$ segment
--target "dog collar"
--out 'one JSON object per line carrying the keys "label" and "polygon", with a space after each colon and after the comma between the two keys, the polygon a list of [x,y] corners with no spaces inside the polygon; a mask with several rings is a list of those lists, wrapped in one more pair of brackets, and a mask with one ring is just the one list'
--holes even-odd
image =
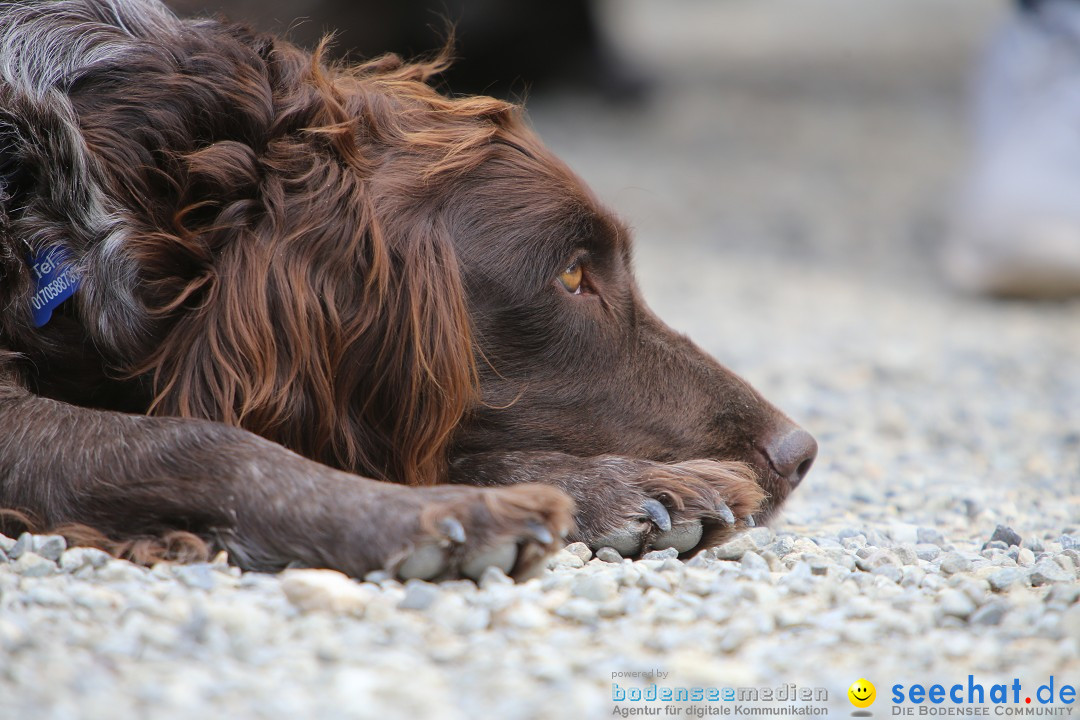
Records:
{"label": "dog collar", "polygon": [[[32,325],[36,328],[42,327],[51,319],[53,311],[74,294],[79,286],[80,278],[68,260],[66,250],[61,246],[53,246],[38,250],[29,247],[27,261],[34,283],[33,293],[30,299],[32,314]],[[0,188],[0,199],[5,205],[12,202],[19,171],[18,162],[9,140],[0,133]]]}
{"label": "dog collar", "polygon": [[54,310],[74,295],[80,284],[80,278],[68,260],[66,250],[58,245],[31,254],[29,261],[30,267],[35,283],[34,292],[31,298],[31,303],[33,319],[32,323],[35,328],[39,328],[48,323]]}

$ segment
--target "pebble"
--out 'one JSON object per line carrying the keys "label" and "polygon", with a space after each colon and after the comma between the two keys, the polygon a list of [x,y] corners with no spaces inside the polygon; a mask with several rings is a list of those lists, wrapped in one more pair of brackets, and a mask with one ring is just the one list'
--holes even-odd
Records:
{"label": "pebble", "polygon": [[12,567],[17,574],[30,578],[35,577],[40,577],[56,573],[58,569],[56,565],[53,561],[34,552],[23,549],[15,560]]}
{"label": "pebble", "polygon": [[210,565],[206,563],[200,563],[189,565],[178,565],[173,570],[174,575],[184,584],[191,588],[209,591],[213,590],[217,582],[215,573]]}
{"label": "pebble", "polygon": [[419,610],[426,610],[432,606],[441,594],[438,586],[422,580],[412,579],[405,582],[405,596],[397,606],[402,609]]}
{"label": "pebble", "polygon": [[950,575],[965,572],[971,568],[971,561],[958,553],[954,552],[950,552],[941,557],[940,568],[943,573]]}
{"label": "pebble", "polygon": [[564,549],[565,552],[575,555],[580,558],[583,563],[587,563],[593,556],[591,549],[584,542],[577,542],[567,545]]}
{"label": "pebble", "polygon": [[746,570],[755,570],[768,572],[770,568],[767,561],[760,555],[752,551],[746,551],[740,559],[741,566]]}
{"label": "pebble", "polygon": [[602,547],[597,550],[595,557],[604,562],[619,564],[623,562],[624,557],[611,547]]}
{"label": "pebble", "polygon": [[899,583],[903,577],[903,573],[900,568],[892,564],[885,564],[874,568],[872,572],[875,575],[886,578],[895,583]]}
{"label": "pebble", "polygon": [[562,549],[556,553],[547,561],[547,569],[566,568],[576,569],[584,567],[585,563],[580,556],[565,549]]}
{"label": "pebble", "polygon": [[1059,564],[1048,558],[1045,558],[1035,563],[1028,576],[1032,585],[1036,587],[1054,583],[1072,582],[1076,579],[1074,574],[1065,571]]}
{"label": "pebble", "polygon": [[297,569],[283,571],[281,578],[281,588],[288,600],[303,612],[323,611],[336,614],[346,614],[361,617],[374,594],[343,574],[332,570]]}
{"label": "pebble", "polygon": [[917,559],[927,561],[932,561],[938,558],[941,553],[941,548],[936,544],[920,543],[915,547],[915,551]]}
{"label": "pebble", "polygon": [[992,601],[981,606],[970,615],[969,622],[974,625],[998,625],[1007,612],[1008,608],[1005,603],[998,601]]}
{"label": "pebble", "polygon": [[111,556],[99,549],[86,547],[76,547],[64,551],[60,557],[59,566],[65,572],[72,572],[87,567],[94,569],[103,568],[109,561]]}
{"label": "pebble", "polygon": [[606,574],[595,573],[576,577],[572,584],[572,594],[576,597],[584,598],[598,603],[607,601],[615,597],[618,592],[618,584],[614,578]]}
{"label": "pebble", "polygon": [[996,592],[1002,592],[1008,589],[1027,575],[1017,568],[1003,568],[992,572],[987,578],[990,588]]}
{"label": "pebble", "polygon": [[1022,542],[1021,536],[1010,527],[1002,525],[998,525],[990,538],[989,542],[993,542],[998,541],[1003,543],[1006,547],[1013,546],[1020,546]]}
{"label": "pebble", "polygon": [[747,552],[753,552],[758,548],[753,540],[745,534],[742,534],[729,541],[713,549],[712,553],[715,558],[722,560],[741,560]]}
{"label": "pebble", "polygon": [[67,546],[65,538],[57,535],[33,535],[29,533],[22,533],[18,539],[7,551],[7,555],[13,559],[18,559],[24,552],[33,552],[40,556],[55,562],[59,560],[61,555]]}
{"label": "pebble", "polygon": [[917,532],[916,544],[921,544],[934,545],[940,547],[945,543],[945,538],[941,531],[935,528],[927,527],[918,527]]}
{"label": "pebble", "polygon": [[964,619],[971,615],[976,609],[976,605],[968,595],[961,591],[953,589],[947,589],[942,592],[939,605],[942,611],[945,615],[953,616]]}

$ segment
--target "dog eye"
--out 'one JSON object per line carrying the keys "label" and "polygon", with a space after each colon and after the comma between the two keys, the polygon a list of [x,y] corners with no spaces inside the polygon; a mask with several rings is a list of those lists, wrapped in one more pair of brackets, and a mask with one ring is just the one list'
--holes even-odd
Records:
{"label": "dog eye", "polygon": [[583,277],[583,271],[579,262],[574,262],[563,271],[560,276],[560,281],[567,291],[573,294],[580,294]]}

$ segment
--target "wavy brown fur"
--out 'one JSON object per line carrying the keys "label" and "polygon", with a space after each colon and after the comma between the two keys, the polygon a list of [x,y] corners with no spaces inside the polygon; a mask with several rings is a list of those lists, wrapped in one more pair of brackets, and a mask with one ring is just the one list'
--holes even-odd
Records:
{"label": "wavy brown fur", "polygon": [[[471,331],[453,247],[444,229],[390,224],[371,180],[387,154],[404,145],[424,165],[416,171],[430,186],[427,191],[482,163],[501,127],[518,121],[516,108],[491,98],[448,99],[436,93],[425,82],[444,67],[445,59],[409,65],[390,55],[350,69],[327,66],[320,57],[277,42],[265,61],[238,42],[236,50],[254,64],[268,63],[270,83],[257,83],[242,75],[214,92],[229,97],[230,125],[255,125],[265,142],[251,145],[222,141],[176,153],[166,162],[177,186],[157,211],[171,213],[170,232],[151,232],[131,241],[128,249],[150,283],[148,315],[171,328],[160,344],[126,372],[131,375],[153,373],[155,394],[150,411],[159,415],[210,418],[245,428],[327,464],[415,484],[432,484],[444,473],[447,442],[466,409],[476,401]],[[132,131],[122,122],[89,133],[91,147],[108,155],[111,137]],[[193,268],[182,282],[174,272],[177,261]]]}

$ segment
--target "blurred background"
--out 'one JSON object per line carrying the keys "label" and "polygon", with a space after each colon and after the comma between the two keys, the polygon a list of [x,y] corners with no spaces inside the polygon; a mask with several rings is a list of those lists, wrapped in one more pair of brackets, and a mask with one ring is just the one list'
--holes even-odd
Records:
{"label": "blurred background", "polygon": [[525,98],[537,129],[608,201],[640,229],[641,243],[679,243],[731,253],[776,256],[816,266],[844,266],[930,284],[938,273],[932,255],[943,229],[967,146],[966,96],[980,48],[1011,5],[999,0],[715,0],[564,2],[542,0],[171,0],[184,13],[221,13],[288,36],[308,47],[333,30],[337,53],[360,59],[392,50],[409,57],[439,49],[451,22],[456,26],[458,61],[444,80],[449,90]]}
{"label": "blurred background", "polygon": [[[1019,4],[1000,0],[618,0],[583,2],[473,0],[377,3],[360,0],[172,0],[182,12],[224,12],[312,45],[325,30],[338,29],[337,51],[358,57],[390,50],[409,55],[439,47],[449,17],[457,26],[459,64],[445,79],[449,90],[522,96],[537,131],[636,231],[638,274],[646,297],[660,315],[753,383],[822,442],[818,465],[789,505],[785,523],[813,529],[875,520],[921,522],[963,535],[989,533],[998,521],[1053,535],[1080,521],[1080,307],[1075,298],[1057,302],[1003,301],[961,292],[943,274],[942,249],[951,235],[960,195],[978,164],[970,99],[988,43],[1017,21]],[[1065,48],[1067,88],[1080,84],[1080,36]],[[1048,10],[1080,8],[1080,1],[1050,0]]]}

